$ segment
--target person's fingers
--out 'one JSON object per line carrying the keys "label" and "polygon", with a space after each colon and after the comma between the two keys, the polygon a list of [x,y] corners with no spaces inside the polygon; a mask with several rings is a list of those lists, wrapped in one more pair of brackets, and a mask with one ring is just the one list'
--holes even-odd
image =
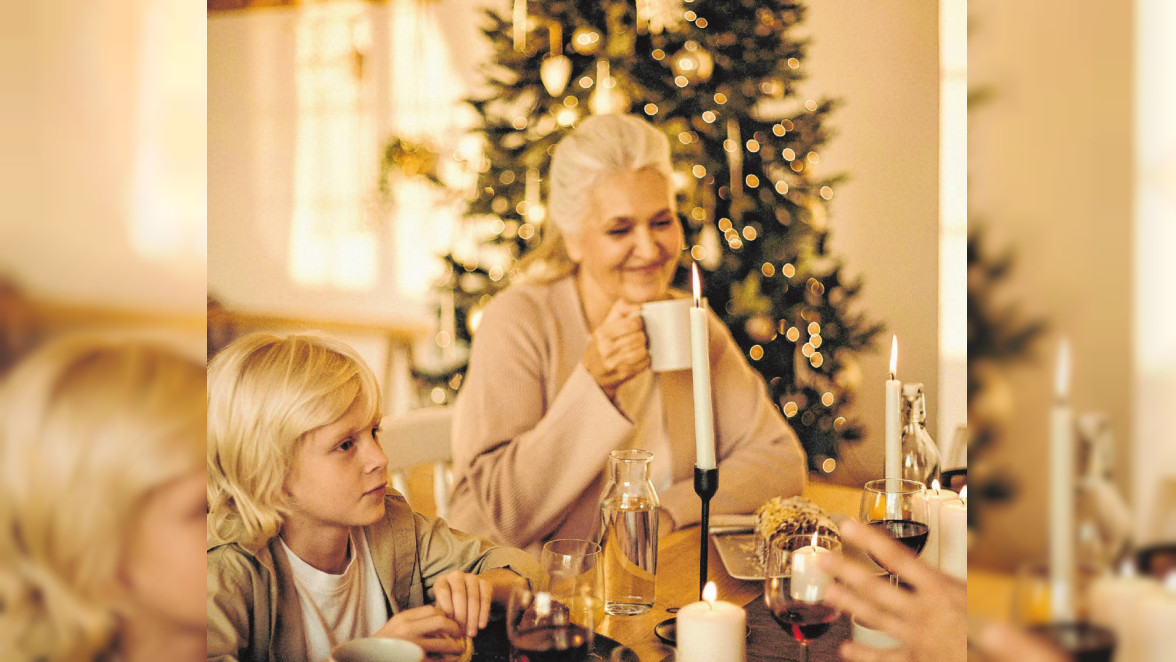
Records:
{"label": "person's fingers", "polygon": [[452,593],[452,603],[453,607],[452,618],[460,626],[464,628],[468,611],[467,600],[467,591],[465,579],[462,573],[456,571],[447,576],[449,589]]}
{"label": "person's fingers", "polygon": [[462,630],[454,620],[441,614],[409,622],[405,624],[405,629],[408,634],[415,637],[428,636],[443,636],[453,638],[463,638]]}
{"label": "person's fingers", "polygon": [[410,621],[419,620],[439,615],[444,616],[444,612],[435,605],[425,605],[402,611],[396,616],[405,621]]}
{"label": "person's fingers", "polygon": [[[492,595],[493,591],[490,582],[483,579],[478,579],[481,599],[481,617],[478,621],[478,630],[487,627],[491,610],[492,602]],[[476,630],[470,637],[477,635]]]}
{"label": "person's fingers", "polygon": [[842,642],[839,651],[842,659],[848,662],[906,662],[912,658],[904,649],[879,649],[867,646],[863,644],[851,641]]}
{"label": "person's fingers", "polygon": [[873,628],[893,635],[901,639],[905,635],[908,624],[905,619],[904,612],[894,610],[891,605],[866,599],[857,593],[843,585],[835,584],[828,587],[825,597],[826,603],[844,612],[851,613],[860,621],[870,622]]}
{"label": "person's fingers", "polygon": [[913,552],[894,539],[878,530],[853,520],[846,520],[841,527],[842,540],[863,549],[882,566],[912,586],[918,588],[927,581],[927,566],[919,561]]}
{"label": "person's fingers", "polygon": [[818,556],[818,564],[828,575],[841,584],[841,587],[852,593],[858,598],[888,611],[903,613],[909,610],[914,596],[911,591],[892,586],[887,579],[878,576],[863,564],[843,555],[830,554]]}
{"label": "person's fingers", "polygon": [[435,581],[434,590],[436,606],[446,615],[450,617],[455,617],[455,601],[448,577],[443,577]]}
{"label": "person's fingers", "polygon": [[481,587],[478,577],[472,574],[463,575],[465,585],[466,603],[466,617],[464,621],[465,632],[466,636],[472,637],[476,636],[482,616],[481,610],[482,601],[481,596]]}
{"label": "person's fingers", "polygon": [[457,655],[463,653],[465,649],[464,637],[455,638],[447,636],[440,637],[425,637],[414,639],[414,643],[418,644],[427,654],[434,655]]}

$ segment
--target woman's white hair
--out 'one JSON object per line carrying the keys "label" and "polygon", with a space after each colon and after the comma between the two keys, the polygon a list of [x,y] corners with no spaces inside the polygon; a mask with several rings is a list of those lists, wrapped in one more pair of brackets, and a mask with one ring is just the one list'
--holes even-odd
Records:
{"label": "woman's white hair", "polygon": [[672,181],[672,166],[669,142],[662,132],[646,121],[635,116],[619,114],[607,114],[588,117],[559,142],[551,162],[548,210],[550,218],[565,236],[577,236],[585,218],[591,211],[593,193],[602,179],[612,173],[653,169]]}
{"label": "woman's white hair", "polygon": [[113,653],[124,591],[118,572],[145,499],[152,491],[201,467],[204,442],[204,365],[158,342],[109,336],[83,335],[50,342],[16,367],[0,390],[0,659],[61,661],[108,659]]}

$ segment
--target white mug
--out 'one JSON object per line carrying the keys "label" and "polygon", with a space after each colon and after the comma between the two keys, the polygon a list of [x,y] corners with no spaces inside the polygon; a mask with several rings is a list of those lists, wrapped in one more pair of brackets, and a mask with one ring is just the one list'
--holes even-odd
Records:
{"label": "white mug", "polygon": [[331,650],[331,662],[421,662],[425,656],[423,649],[415,643],[398,639],[372,637],[357,639],[337,645]]}
{"label": "white mug", "polygon": [[648,341],[648,347],[651,358],[651,369],[655,372],[661,372],[686,369],[691,368],[691,344],[689,310],[692,304],[691,298],[677,298],[666,300],[647,302],[642,305],[641,312]]}

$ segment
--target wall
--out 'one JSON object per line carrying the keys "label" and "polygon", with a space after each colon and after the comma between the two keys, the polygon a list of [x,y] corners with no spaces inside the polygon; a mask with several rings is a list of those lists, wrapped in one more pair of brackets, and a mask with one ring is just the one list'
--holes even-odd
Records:
{"label": "wall", "polygon": [[924,382],[928,396],[929,430],[936,435],[938,417],[945,414],[962,423],[963,412],[939,412],[938,260],[939,254],[939,47],[938,2],[910,1],[879,3],[843,2],[810,2],[803,31],[813,38],[802,67],[811,76],[802,88],[809,96],[828,95],[845,101],[831,118],[836,134],[820,155],[825,172],[846,172],[851,179],[836,190],[830,210],[831,250],[845,260],[850,272],[860,274],[866,283],[859,297],[863,311],[888,325],[876,351],[859,359],[863,378],[855,410],[868,429],[864,442],[845,447],[840,480],[855,485],[882,475],[884,382],[888,368],[891,333],[899,337],[899,380]]}
{"label": "wall", "polygon": [[1073,351],[1072,403],[1077,412],[1102,411],[1109,416],[1117,446],[1117,476],[1121,489],[1131,484],[1132,400],[1132,117],[1133,15],[1130,7],[1116,3],[1114,11],[1078,11],[1066,0],[1047,0],[1032,3],[996,2],[973,4],[968,73],[973,86],[990,84],[996,95],[991,103],[973,111],[969,124],[970,204],[975,216],[989,222],[992,246],[1012,246],[1017,252],[1014,285],[1000,295],[1022,303],[1028,313],[1045,317],[1053,330],[1039,345],[1037,360],[1012,371],[1008,381],[1015,396],[1009,434],[992,454],[991,463],[1008,469],[1020,485],[1016,503],[986,509],[983,536],[994,543],[972,550],[975,561],[1007,565],[1045,554],[1048,420],[1058,337],[1069,337]]}

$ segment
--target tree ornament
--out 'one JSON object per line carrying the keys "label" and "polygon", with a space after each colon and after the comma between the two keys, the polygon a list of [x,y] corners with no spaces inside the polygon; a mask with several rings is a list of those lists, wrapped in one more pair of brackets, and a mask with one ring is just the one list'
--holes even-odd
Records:
{"label": "tree ornament", "polygon": [[572,32],[570,43],[572,48],[577,54],[588,56],[595,55],[602,47],[602,37],[599,31],[592,27],[588,26],[579,26]]}
{"label": "tree ornament", "polygon": [[672,32],[677,30],[680,25],[680,20],[684,13],[681,0],[636,0],[637,28],[639,33],[643,33],[647,30],[651,34],[659,35],[667,29]]}
{"label": "tree ornament", "polygon": [[675,76],[684,76],[689,83],[705,82],[709,80],[713,71],[714,61],[711,55],[696,42],[692,40],[688,40],[682,49],[677,52],[671,59],[671,68]]}
{"label": "tree ornament", "polygon": [[843,392],[851,393],[857,392],[861,385],[862,381],[862,374],[861,369],[857,361],[852,358],[842,358],[840,369],[833,376],[834,384]]}
{"label": "tree ornament", "polygon": [[627,112],[630,104],[630,99],[617,85],[616,80],[611,77],[608,59],[597,60],[597,73],[596,88],[590,97],[589,104],[592,113],[597,115],[610,113]]}
{"label": "tree ornament", "polygon": [[561,54],[548,54],[544,58],[540,68],[540,77],[547,92],[553,97],[559,96],[566,89],[572,70],[572,62],[568,57]]}
{"label": "tree ornament", "polygon": [[745,325],[745,329],[748,335],[755,341],[759,343],[766,343],[772,340],[776,333],[772,319],[766,315],[762,314],[756,314],[749,318]]}

